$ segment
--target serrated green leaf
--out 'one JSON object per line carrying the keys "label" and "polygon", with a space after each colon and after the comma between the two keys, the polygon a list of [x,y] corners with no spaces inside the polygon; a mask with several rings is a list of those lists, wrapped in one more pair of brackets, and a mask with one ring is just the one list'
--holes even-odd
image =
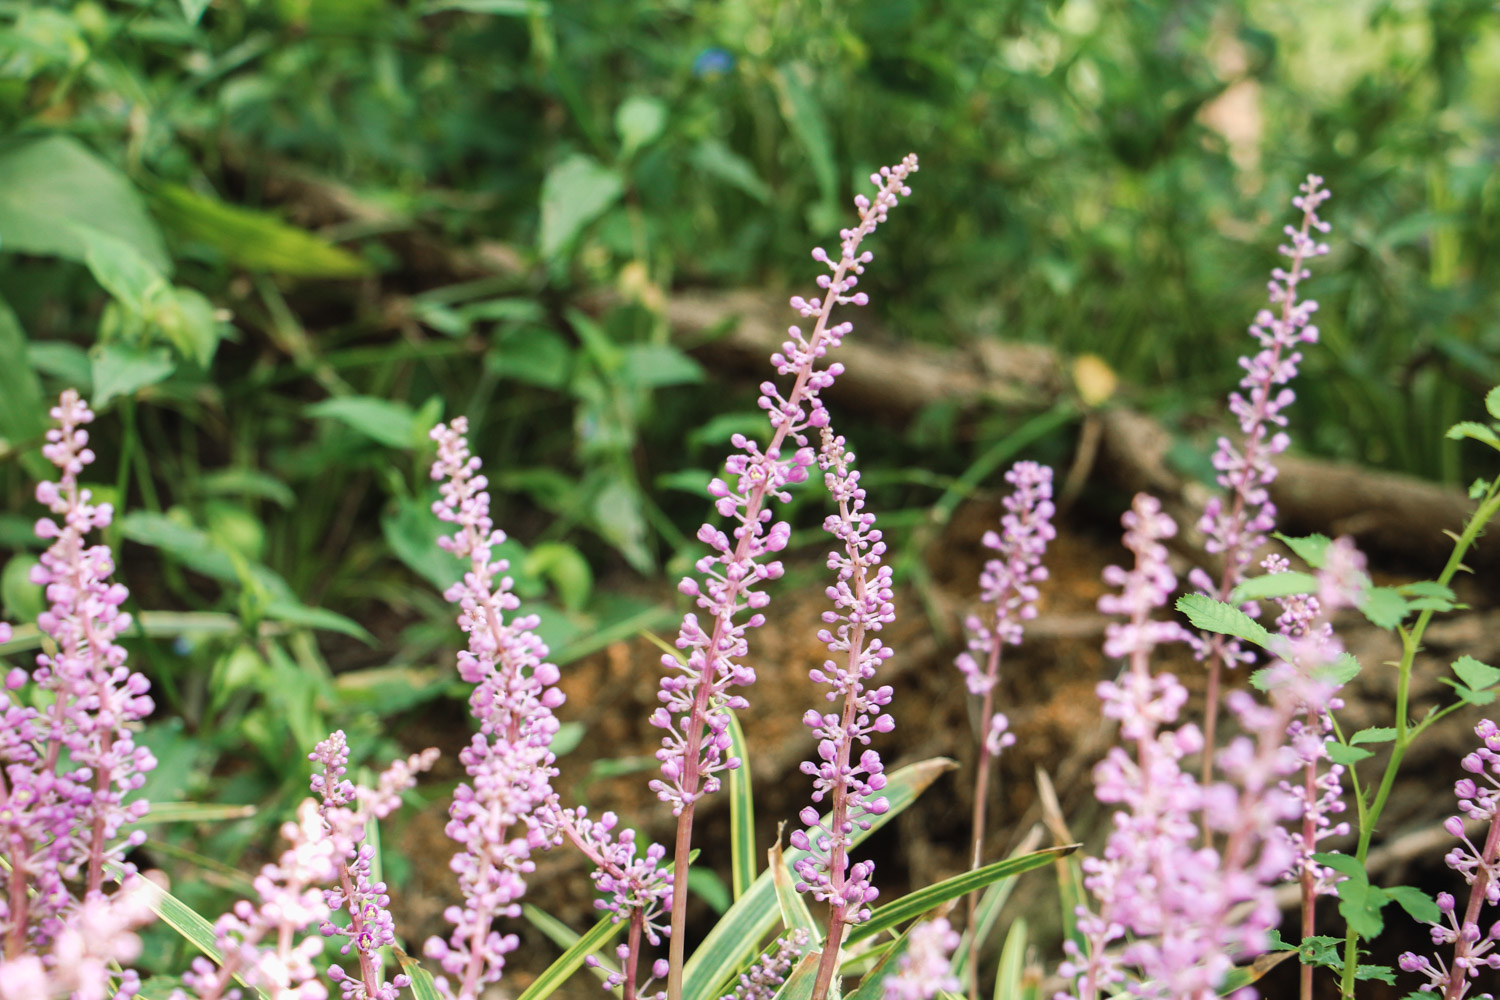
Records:
{"label": "serrated green leaf", "polygon": [[729,755],[740,760],[740,765],[729,772],[728,785],[731,833],[731,879],[734,898],[738,900],[748,892],[756,878],[754,807],[748,748],[742,728],[734,712],[726,712],[729,721],[728,730],[731,740]]}
{"label": "serrated green leaf", "polygon": [[1425,611],[1444,612],[1451,611],[1460,606],[1447,599],[1436,597],[1420,597],[1409,600],[1406,609],[1409,613]]}
{"label": "serrated green leaf", "polygon": [[1277,532],[1274,536],[1289,548],[1308,565],[1314,569],[1321,568],[1324,562],[1327,547],[1331,544],[1331,539],[1319,532],[1300,537],[1293,537]]}
{"label": "serrated green leaf", "polygon": [[1456,595],[1451,588],[1435,581],[1418,581],[1402,585],[1396,588],[1401,593],[1406,596],[1415,597],[1443,598],[1451,601],[1456,599]]}
{"label": "serrated green leaf", "polygon": [[1002,879],[1014,877],[1027,871],[1050,864],[1076,851],[1080,845],[1067,845],[1039,850],[1018,858],[1002,860],[949,878],[925,887],[875,909],[871,917],[851,930],[846,943],[852,944],[924,914],[947,901],[977,890]]}
{"label": "serrated green leaf", "polygon": [[1352,653],[1346,652],[1339,656],[1329,668],[1328,679],[1339,686],[1343,686],[1356,678],[1362,668],[1356,657]]}
{"label": "serrated green leaf", "polygon": [[1355,733],[1349,740],[1351,745],[1367,743],[1378,743],[1389,742],[1395,739],[1398,731],[1392,727],[1371,727]]}
{"label": "serrated green leaf", "polygon": [[1466,438],[1482,442],[1500,451],[1500,437],[1488,426],[1474,421],[1462,421],[1449,428],[1445,434],[1448,439],[1458,440]]}
{"label": "serrated green leaf", "polygon": [[1325,745],[1329,757],[1333,762],[1347,767],[1355,764],[1374,755],[1373,751],[1366,750],[1342,744],[1335,740],[1329,740]]}
{"label": "serrated green leaf", "polygon": [[1318,593],[1319,587],[1318,579],[1311,574],[1298,572],[1285,572],[1259,576],[1246,581],[1234,589],[1229,598],[1230,605],[1237,606],[1248,601]]}
{"label": "serrated green leaf", "polygon": [[1395,589],[1387,587],[1371,587],[1366,589],[1359,603],[1359,609],[1371,623],[1382,629],[1393,629],[1411,612],[1407,600]]}
{"label": "serrated green leaf", "polygon": [[1477,691],[1489,688],[1500,682],[1500,670],[1490,666],[1469,655],[1464,655],[1452,663],[1451,668],[1455,674],[1465,685]]}
{"label": "serrated green leaf", "polygon": [[415,427],[415,412],[407,403],[368,396],[348,396],[321,401],[310,406],[305,410],[310,417],[337,420],[381,444],[391,448],[409,450],[418,444]]}
{"label": "serrated green leaf", "polygon": [[[778,916],[775,888],[769,872],[762,872],[751,887],[720,919],[704,938],[687,962],[684,971],[684,1000],[714,1000],[723,994],[719,991],[756,952],[758,944],[775,926]],[[872,818],[870,830],[854,830],[853,839],[857,846],[911,805],[942,773],[958,765],[945,758],[934,758],[903,767],[890,774],[882,793],[888,804],[887,812]],[[792,848],[783,854],[788,864],[793,864],[806,853]],[[520,1000],[537,1000],[524,995]]]}
{"label": "serrated green leaf", "polygon": [[1500,386],[1493,388],[1486,394],[1485,401],[1486,408],[1491,417],[1500,420]]}
{"label": "serrated green leaf", "polygon": [[1441,918],[1441,913],[1434,899],[1419,888],[1408,886],[1386,887],[1383,891],[1400,906],[1410,916],[1416,921],[1424,923],[1437,923]]}
{"label": "serrated green leaf", "polygon": [[1176,608],[1188,617],[1195,627],[1206,631],[1238,637],[1264,647],[1271,641],[1270,633],[1237,607],[1213,599],[1204,595],[1185,595],[1177,601]]}
{"label": "serrated green leaf", "polygon": [[1477,706],[1487,705],[1495,701],[1496,693],[1490,690],[1474,690],[1465,685],[1447,678],[1440,678],[1440,683],[1446,684],[1452,687],[1463,702]]}

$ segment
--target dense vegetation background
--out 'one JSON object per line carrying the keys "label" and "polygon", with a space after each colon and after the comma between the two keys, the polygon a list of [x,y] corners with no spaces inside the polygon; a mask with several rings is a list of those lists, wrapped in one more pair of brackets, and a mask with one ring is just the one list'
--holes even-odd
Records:
{"label": "dense vegetation background", "polygon": [[[161,851],[219,875],[184,894],[239,887],[234,867],[305,787],[305,751],[337,724],[365,754],[389,756],[388,719],[448,693],[452,615],[437,593],[454,571],[435,546],[425,431],[437,418],[467,413],[513,543],[522,595],[548,609],[547,635],[565,661],[672,615],[646,586],[685,567],[706,481],[732,433],[759,428],[755,382],[706,368],[693,354],[723,329],[683,336],[665,316],[672,297],[694,289],[751,287],[773,302],[811,285],[810,246],[831,241],[863,176],[911,150],[923,157],[913,202],[880,231],[866,316],[897,342],[969,349],[996,338],[1099,356],[1121,379],[1123,395],[1182,433],[1181,464],[1200,473],[1263,286],[1292,188],[1310,170],[1328,178],[1334,251],[1315,280],[1323,344],[1308,356],[1293,417],[1298,448],[1457,484],[1466,477],[1455,441],[1432,444],[1500,379],[1500,175],[1493,170],[1500,103],[1500,30],[1488,1],[984,2],[791,0],[108,0],[0,2],[0,512],[0,615],[31,621],[42,597],[27,581],[46,400],[74,384],[99,408],[97,489],[127,512],[112,530],[143,626],[139,650],[166,719],[147,734],[164,762],[146,792],[154,800],[263,804],[252,819],[162,834]],[[939,398],[908,423],[870,426],[862,444],[888,524],[919,523],[981,454],[1038,414],[1014,408],[967,412]],[[1077,428],[1070,409],[1044,424],[1034,451],[1065,463]]]}

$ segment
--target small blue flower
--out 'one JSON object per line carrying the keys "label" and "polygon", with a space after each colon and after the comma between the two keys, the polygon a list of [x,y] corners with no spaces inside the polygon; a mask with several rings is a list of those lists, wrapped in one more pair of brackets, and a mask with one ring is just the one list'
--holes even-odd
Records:
{"label": "small blue flower", "polygon": [[698,54],[694,61],[692,70],[694,77],[702,79],[707,78],[715,78],[729,72],[734,66],[734,56],[723,48],[711,47],[705,49]]}

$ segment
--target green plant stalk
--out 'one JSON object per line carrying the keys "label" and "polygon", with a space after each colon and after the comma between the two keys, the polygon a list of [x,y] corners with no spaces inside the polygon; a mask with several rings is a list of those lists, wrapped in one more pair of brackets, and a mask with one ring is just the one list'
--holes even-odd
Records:
{"label": "green plant stalk", "polygon": [[[1407,750],[1415,738],[1441,715],[1431,715],[1413,728],[1408,725],[1408,705],[1413,664],[1424,633],[1434,613],[1433,609],[1424,609],[1409,631],[1398,626],[1397,630],[1402,642],[1402,657],[1398,667],[1395,726],[1397,733],[1390,756],[1373,800],[1367,803],[1365,794],[1356,787],[1355,801],[1358,810],[1359,830],[1356,859],[1362,866],[1366,863],[1373,834]],[[1490,484],[1484,498],[1456,540],[1452,553],[1436,581],[1446,587],[1462,566],[1462,558],[1488,523],[1500,510],[1500,477]],[[1340,996],[1352,1000],[1358,961],[1358,933],[1350,928],[1346,933]]]}

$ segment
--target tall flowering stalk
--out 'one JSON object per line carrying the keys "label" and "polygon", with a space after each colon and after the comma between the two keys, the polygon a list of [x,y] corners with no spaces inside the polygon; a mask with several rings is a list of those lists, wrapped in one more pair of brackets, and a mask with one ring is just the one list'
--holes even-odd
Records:
{"label": "tall flowering stalk", "polygon": [[349,750],[345,733],[336,731],[318,744],[308,758],[322,766],[322,773],[311,776],[311,790],[320,796],[319,814],[337,855],[338,887],[324,891],[325,901],[331,912],[343,910],[349,915],[349,927],[341,928],[326,919],[319,928],[325,937],[345,937],[342,954],[355,953],[360,975],[351,977],[337,964],[329,965],[329,977],[339,984],[343,1000],[394,1000],[411,979],[402,973],[385,982],[379,950],[395,944],[395,929],[385,882],[371,882],[374,847],[364,842],[366,826],[371,819],[383,819],[399,807],[402,793],[415,785],[416,775],[430,769],[439,754],[434,748],[393,763],[379,778],[375,789],[366,789],[346,779]]}
{"label": "tall flowering stalk", "polygon": [[444,596],[460,605],[459,625],[468,635],[468,648],[458,654],[458,675],[475,686],[468,704],[481,729],[459,755],[469,777],[455,791],[446,832],[461,848],[452,861],[465,902],[444,912],[453,928],[449,939],[430,938],[425,950],[458,985],[438,980],[445,995],[474,1000],[483,984],[499,980],[507,953],[518,947],[518,938],[493,929],[495,917],[519,917],[526,875],[535,869],[530,853],[551,843],[556,832],[547,822],[556,770],[550,744],[559,724],[552,711],[563,703],[558,667],[545,661],[549,651],[534,631],[539,621],[534,615],[507,619],[519,606],[505,560],[493,558],[493,548],[506,538],[490,518],[487,482],[465,439],[467,419],[457,416],[450,426],[439,424],[429,435],[439,446],[431,477],[442,481],[441,500],[434,504],[434,513],[457,529],[438,543],[469,566],[463,576]]}
{"label": "tall flowering stalk", "polygon": [[[732,691],[755,682],[754,670],[741,661],[747,651],[746,630],[763,624],[769,597],[759,586],[782,575],[780,562],[765,559],[785,547],[791,530],[785,522],[771,523],[770,500],[789,501],[786,487],[804,481],[815,458],[805,432],[829,423],[819,395],[843,370],[837,362],[820,369],[817,363],[853,329],[849,322],[829,325],[834,307],[841,304],[866,305],[868,296],[853,289],[873,255],[859,246],[909,190],[905,180],[918,168],[915,154],[870,177],[877,190],[874,198],[856,196],[860,224],[842,231],[838,260],[817,247],[812,256],[831,271],[816,281],[825,294],[814,298],[792,297],[791,306],[815,324],[809,333],[793,325],[781,351],[771,356],[778,373],[794,379],[784,396],[772,381],[763,382],[760,406],[766,410],[774,433],[764,451],[740,434],[732,439],[737,452],[725,464],[734,485],[715,478],[709,488],[719,514],[738,523],[730,534],[706,523],[696,537],[714,551],[696,563],[704,583],[686,577],[679,586],[713,621],[706,626],[693,611],[685,615],[676,644],[687,657],[664,656],[659,706],[650,722],[667,733],[657,754],[663,775],[650,786],[678,817],[673,859],[675,871],[686,872],[691,848],[693,818],[697,800],[721,787],[720,772],[740,765],[729,756],[728,712],[749,707],[745,697]],[[687,898],[685,877],[675,882],[672,905],[668,992],[671,1000],[681,998]],[[745,610],[753,613],[743,621],[736,618]]]}
{"label": "tall flowering stalk", "polygon": [[[1018,462],[1004,476],[1014,490],[1005,500],[1000,532],[986,531],[981,543],[998,554],[986,562],[980,577],[980,598],[989,607],[988,621],[972,614],[965,622],[969,648],[955,660],[970,693],[981,696],[982,735],[976,771],[970,857],[972,870],[981,865],[990,772],[1001,751],[1015,741],[1005,714],[995,711],[994,703],[1004,645],[1020,645],[1025,622],[1037,616],[1038,584],[1048,577],[1042,562],[1048,542],[1055,538],[1052,469],[1034,462]],[[970,996],[977,996],[978,963],[971,963]],[[974,928],[977,894],[969,895],[969,928]]]}
{"label": "tall flowering stalk", "polygon": [[[58,426],[48,431],[43,453],[60,471],[59,481],[39,483],[35,496],[57,519],[42,517],[36,524],[37,536],[52,542],[31,572],[31,581],[44,587],[49,606],[38,618],[39,628],[52,640],[30,673],[17,667],[6,676],[6,689],[17,690],[30,681],[52,700],[41,712],[6,697],[0,734],[0,846],[11,868],[0,924],[6,959],[49,951],[81,904],[98,910],[107,861],[119,862],[128,876],[134,871],[122,858],[145,838],[139,830],[118,841],[120,829],[143,818],[150,807],[142,798],[126,803],[156,763],[149,750],[135,744],[131,727],[153,711],[147,678],[126,666],[126,650],[116,640],[132,621],[120,608],[129,594],[122,584],[108,582],[115,566],[108,546],[86,544],[89,531],[106,527],[113,519],[112,505],[92,503],[91,492],[79,484],[78,476],[94,459],[85,427],[95,416],[76,391],[69,389],[49,413]],[[133,980],[128,979],[121,996],[130,996]]]}
{"label": "tall flowering stalk", "polygon": [[866,920],[878,891],[872,884],[873,862],[850,863],[854,830],[869,830],[872,817],[888,811],[888,801],[878,794],[887,782],[878,752],[866,748],[854,762],[856,748],[869,745],[871,734],[891,732],[895,721],[884,711],[892,696],[892,687],[868,688],[879,666],[894,650],[869,635],[895,620],[891,568],[880,563],[886,547],[872,513],[865,511],[865,490],[859,486],[859,472],[850,468],[855,456],[846,450],[846,440],[824,425],[818,461],[839,511],[826,517],[823,528],[843,545],[828,554],[828,567],[838,573],[837,582],[826,589],[837,610],[825,611],[822,621],[837,628],[818,633],[834,658],[809,672],[813,682],[829,686],[824,699],[839,706],[838,712],[807,711],[803,720],[818,739],[816,760],[804,761],[800,770],[814,778],[813,803],[830,800],[830,819],[825,827],[815,806],[807,806],[799,816],[808,829],[792,833],[791,844],[809,853],[797,863],[798,889],[830,905],[827,939],[810,1000],[824,1000],[835,973],[844,927]]}
{"label": "tall flowering stalk", "polygon": [[[1500,726],[1486,718],[1474,728],[1481,747],[1464,757],[1462,767],[1475,777],[1461,779],[1454,785],[1460,812],[1483,825],[1482,845],[1477,845],[1468,837],[1462,815],[1451,816],[1444,825],[1447,832],[1464,842],[1444,856],[1448,866],[1463,875],[1471,890],[1461,918],[1454,895],[1440,892],[1437,901],[1443,921],[1431,924],[1431,938],[1436,949],[1453,948],[1451,964],[1409,952],[1400,956],[1399,965],[1405,971],[1423,973],[1429,980],[1419,988],[1427,992],[1440,992],[1444,1000],[1462,1000],[1479,981],[1482,970],[1500,971],[1500,918],[1486,928],[1481,925],[1480,914],[1485,907],[1500,908]],[[1479,993],[1475,1000],[1492,1000],[1491,992]]]}
{"label": "tall flowering stalk", "polygon": [[[1270,308],[1261,310],[1249,330],[1262,348],[1254,357],[1239,359],[1246,372],[1239,384],[1244,393],[1231,392],[1228,407],[1237,420],[1243,437],[1238,446],[1226,436],[1220,437],[1213,458],[1218,484],[1226,490],[1228,499],[1212,496],[1198,525],[1206,537],[1205,549],[1222,556],[1222,568],[1217,582],[1200,568],[1190,573],[1190,581],[1201,593],[1223,602],[1244,579],[1246,569],[1275,526],[1276,510],[1266,490],[1277,474],[1274,458],[1289,447],[1284,410],[1295,400],[1295,392],[1286,386],[1295,376],[1302,357],[1299,344],[1317,342],[1318,328],[1310,323],[1318,303],[1298,299],[1299,283],[1311,275],[1305,263],[1330,251],[1314,234],[1326,234],[1331,226],[1317,216],[1319,206],[1330,196],[1318,175],[1309,175],[1291,204],[1303,212],[1300,226],[1285,226],[1289,243],[1277,248],[1289,263],[1274,268],[1268,285]],[[1206,746],[1215,746],[1222,668],[1252,661],[1254,656],[1234,639],[1223,635],[1200,635],[1193,640],[1198,658],[1207,660],[1208,669],[1203,730]],[[1211,781],[1212,753],[1203,755],[1202,781]]]}

